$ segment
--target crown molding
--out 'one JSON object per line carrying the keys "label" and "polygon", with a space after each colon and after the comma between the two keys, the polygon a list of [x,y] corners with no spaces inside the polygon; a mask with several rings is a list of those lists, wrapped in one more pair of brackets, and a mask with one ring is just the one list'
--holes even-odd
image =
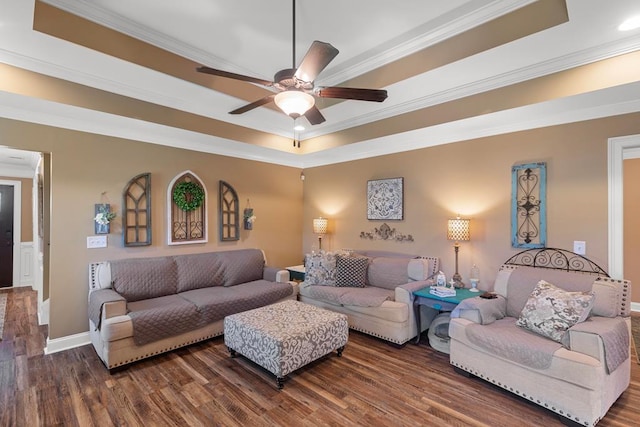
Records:
{"label": "crown molding", "polygon": [[[486,22],[490,21],[534,2],[536,0],[510,0],[506,1],[494,1],[487,5],[485,1],[476,1],[458,8],[418,27],[367,52],[363,52],[341,66],[326,70],[323,74],[321,81],[323,86],[333,86],[397,60],[459,34],[463,33]],[[452,19],[451,15],[460,15]]]}
{"label": "crown molding", "polygon": [[147,27],[97,5],[82,1],[72,0],[40,0],[55,7],[127,35],[201,64],[215,65],[228,71],[243,74],[247,74],[270,81],[274,76],[259,75],[253,70],[249,70],[206,51],[195,47]]}
{"label": "crown molding", "polygon": [[[627,38],[607,43],[591,48],[524,67],[470,83],[432,93],[422,97],[412,98],[415,94],[415,87],[422,85],[416,81],[427,78],[425,75],[417,76],[395,84],[388,88],[398,99],[408,99],[408,101],[391,104],[385,108],[381,108],[355,116],[346,117],[343,121],[334,119],[315,132],[313,128],[303,133],[302,140],[308,139],[332,133],[425,108],[511,85],[607,59],[624,54],[640,50],[640,35],[635,35]],[[329,108],[340,107],[337,105]]]}

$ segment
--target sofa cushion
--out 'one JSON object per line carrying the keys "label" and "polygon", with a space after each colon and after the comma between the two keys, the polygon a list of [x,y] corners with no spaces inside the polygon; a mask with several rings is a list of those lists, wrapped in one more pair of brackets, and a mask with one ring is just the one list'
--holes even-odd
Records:
{"label": "sofa cushion", "polygon": [[408,280],[421,281],[429,279],[435,272],[435,265],[436,260],[433,258],[417,258],[413,259],[410,259],[408,265]]}
{"label": "sofa cushion", "polygon": [[217,252],[207,253],[183,255],[173,257],[176,263],[178,276],[177,292],[181,292],[194,289],[213,286],[222,286],[224,278],[224,270],[222,264],[222,259]]}
{"label": "sofa cushion", "polygon": [[518,318],[531,293],[537,285],[540,280],[544,280],[557,286],[567,291],[591,291],[594,279],[594,276],[581,273],[569,272],[562,270],[554,270],[550,269],[519,266],[509,274],[506,292],[507,302],[507,316]]}
{"label": "sofa cushion", "polygon": [[369,258],[361,256],[348,256],[338,255],[336,262],[336,287],[364,287],[366,279],[369,262]]}
{"label": "sofa cushion", "polygon": [[377,257],[372,259],[369,265],[367,276],[367,284],[373,286],[394,290],[397,286],[408,283],[408,270],[409,258]]}
{"label": "sofa cushion", "polygon": [[159,257],[155,258],[142,258],[111,261],[111,273],[113,284],[113,288],[129,302],[158,297],[177,293],[177,270],[175,262],[172,257]]}
{"label": "sofa cushion", "polygon": [[311,285],[316,285],[335,286],[336,282],[336,277],[337,255],[332,252],[327,252],[321,251],[316,253],[306,254],[305,259],[305,283]]}
{"label": "sofa cushion", "polygon": [[604,317],[616,317],[618,314],[619,288],[612,283],[610,279],[599,278],[593,282],[594,303],[591,314]]}
{"label": "sofa cushion", "polygon": [[192,290],[180,293],[179,295],[196,306],[206,322],[213,322],[222,319],[228,315],[268,305],[289,297],[293,295],[293,287],[288,283],[272,282],[260,279],[255,281],[248,282],[229,287],[211,287]]}
{"label": "sofa cushion", "polygon": [[566,331],[574,325],[585,320],[590,313],[594,298],[592,292],[567,292],[541,279],[529,298],[516,324],[519,326],[558,342],[560,342]]}
{"label": "sofa cushion", "polygon": [[133,324],[134,340],[137,345],[142,345],[168,337],[178,335],[192,330],[202,326],[202,318],[195,305],[177,295],[169,295],[132,302],[126,305]]}
{"label": "sofa cushion", "polygon": [[243,250],[237,250],[222,252],[219,253],[223,267],[223,286],[233,286],[239,284],[262,279],[265,264],[263,251],[256,249],[245,249]]}

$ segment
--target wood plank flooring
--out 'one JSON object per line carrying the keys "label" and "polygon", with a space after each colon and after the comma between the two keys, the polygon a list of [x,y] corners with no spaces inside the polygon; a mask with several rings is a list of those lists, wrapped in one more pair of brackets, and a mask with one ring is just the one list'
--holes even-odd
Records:
{"label": "wood plank flooring", "polygon": [[[0,426],[345,426],[561,426],[554,414],[476,378],[466,378],[454,373],[448,362],[448,356],[426,346],[426,336],[420,346],[409,344],[399,349],[366,335],[351,331],[349,342],[341,359],[333,354],[291,374],[282,391],[278,391],[272,376],[242,357],[231,359],[221,337],[137,363],[111,376],[99,360],[91,345],[50,355],[43,354],[47,328],[37,326],[36,292],[23,287],[7,291],[9,296],[4,338],[0,343]],[[633,358],[631,386],[614,405],[598,426],[625,426],[640,425],[640,367]]]}

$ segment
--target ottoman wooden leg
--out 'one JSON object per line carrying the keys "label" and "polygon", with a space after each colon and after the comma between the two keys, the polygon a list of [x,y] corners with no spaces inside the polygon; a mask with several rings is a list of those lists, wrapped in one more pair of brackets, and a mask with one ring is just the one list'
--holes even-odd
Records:
{"label": "ottoman wooden leg", "polygon": [[284,385],[284,377],[276,377],[276,384],[279,390],[283,389]]}
{"label": "ottoman wooden leg", "polygon": [[345,347],[346,346],[342,346],[337,349],[337,356],[340,357],[342,356],[343,351]]}
{"label": "ottoman wooden leg", "polygon": [[229,347],[227,347],[231,357],[234,358],[236,357],[236,351],[233,349]]}

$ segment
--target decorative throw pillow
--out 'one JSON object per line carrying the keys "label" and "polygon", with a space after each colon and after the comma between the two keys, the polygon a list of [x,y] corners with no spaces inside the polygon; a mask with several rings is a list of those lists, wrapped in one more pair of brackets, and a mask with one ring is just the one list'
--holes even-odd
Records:
{"label": "decorative throw pillow", "polygon": [[569,292],[559,288],[543,280],[540,280],[528,299],[516,324],[519,326],[561,343],[562,337],[569,328],[578,323],[586,320],[591,310],[594,298],[592,292]]}
{"label": "decorative throw pillow", "polygon": [[308,285],[317,285],[336,286],[336,253],[321,251],[316,253],[306,254],[305,259],[305,279],[304,283]]}
{"label": "decorative throw pillow", "polygon": [[365,287],[365,283],[369,261],[369,257],[357,256],[343,256],[339,255],[337,258],[336,279],[336,287]]}

